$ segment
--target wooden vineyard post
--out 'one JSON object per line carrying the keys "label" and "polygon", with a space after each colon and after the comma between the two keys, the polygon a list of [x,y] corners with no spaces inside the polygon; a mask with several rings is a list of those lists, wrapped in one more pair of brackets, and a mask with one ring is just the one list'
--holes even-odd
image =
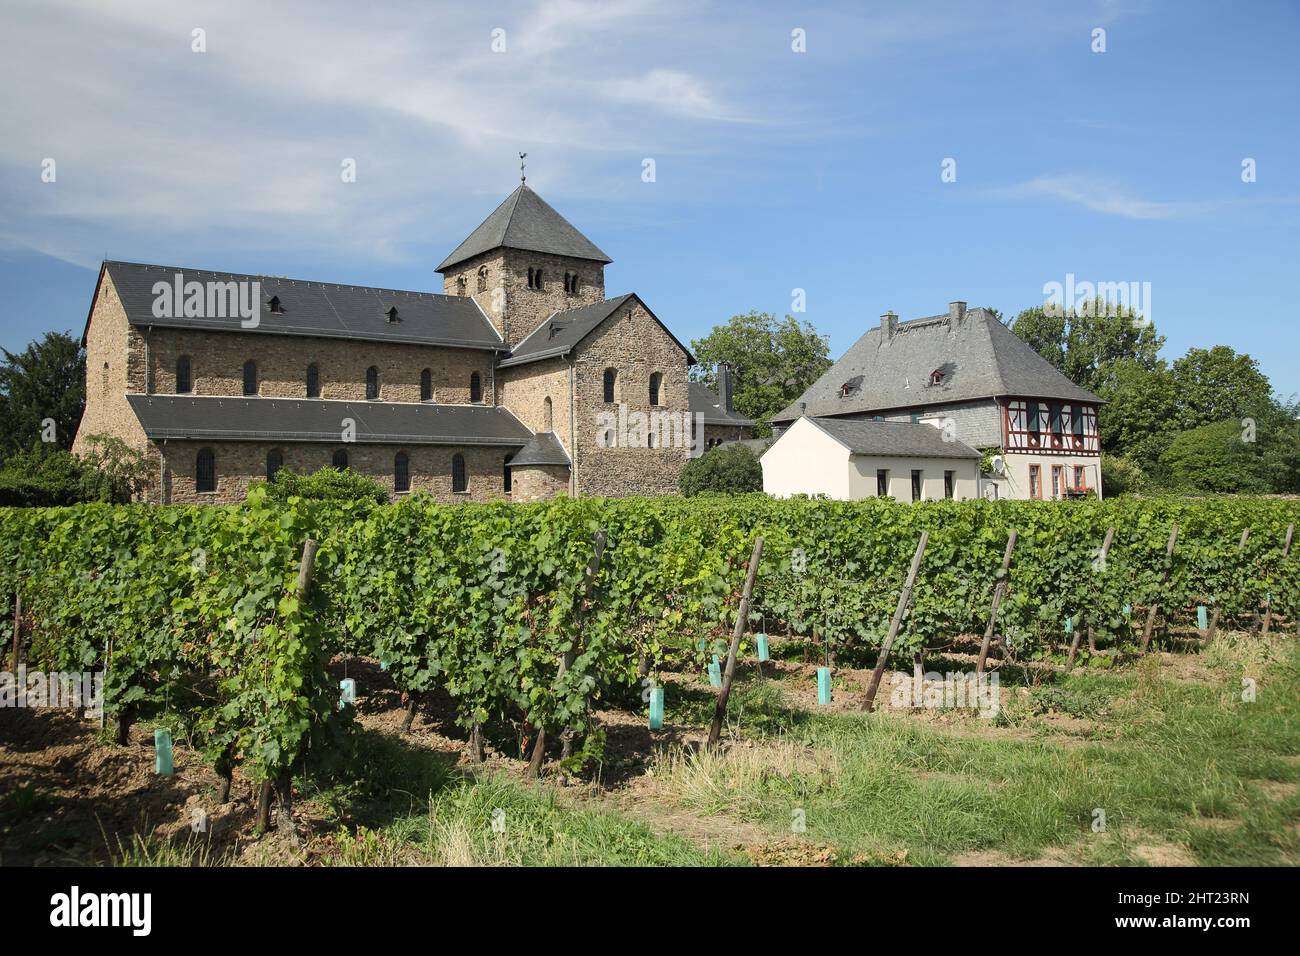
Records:
{"label": "wooden vineyard post", "polygon": [[[1221,611],[1221,602],[1216,599],[1215,604],[1207,630],[1204,642],[1207,646],[1214,641],[1216,634]],[[1243,530],[1238,547],[1238,551],[1244,553],[1246,547],[1250,536],[1250,527]]]}
{"label": "wooden vineyard post", "polygon": [[[1076,626],[1067,657],[1065,670],[1067,674],[1072,670],[1083,632],[1081,627]],[[1104,570],[1109,551],[1115,535],[1115,529],[1112,525],[1107,531],[1099,555],[1098,560]],[[1090,652],[1096,650],[1094,629],[1092,623],[1092,615],[1085,613]]]}
{"label": "wooden vineyard post", "polygon": [[[1159,601],[1158,596],[1148,610],[1147,617],[1144,626],[1140,651],[1140,655],[1146,655],[1159,608]],[[1166,553],[1166,567],[1161,575],[1161,583],[1166,582],[1171,569],[1169,565],[1175,550],[1178,532],[1178,527],[1175,522],[1172,527]]]}
{"label": "wooden vineyard post", "polygon": [[22,613],[22,607],[21,594],[16,593],[13,627],[11,671],[14,680],[17,681]]}
{"label": "wooden vineyard post", "polygon": [[977,678],[982,675],[994,633],[1001,602],[1008,588],[1008,578],[1009,568],[1017,541],[1017,530],[1011,529],[1001,567],[1001,572],[993,593],[989,620],[982,641],[977,661],[976,670]]}
{"label": "wooden vineyard post", "polygon": [[875,667],[870,677],[863,706],[864,711],[873,711],[875,698],[887,664],[891,648],[901,626],[903,616],[910,602],[916,578],[928,541],[928,531],[922,531],[904,586],[901,592]]}
{"label": "wooden vineyard post", "polygon": [[711,749],[718,745],[720,738],[722,725],[734,676],[739,643],[747,625],[751,597],[763,549],[764,539],[759,535],[755,540],[742,593],[736,621],[728,651],[727,659],[720,692],[715,707],[715,711],[706,746]]}
{"label": "wooden vineyard post", "polygon": [[[572,665],[577,653],[578,644],[581,639],[584,606],[589,599],[602,562],[607,536],[605,530],[598,530],[594,538],[593,553],[584,571],[582,595],[575,610],[575,629],[573,647],[563,654],[556,677],[562,677]],[[539,726],[538,733],[530,759],[527,776],[534,779],[539,775],[544,758],[546,739],[545,726]],[[567,759],[571,755],[574,732],[573,728],[565,728],[561,735],[562,747],[562,759]]]}
{"label": "wooden vineyard post", "polygon": [[[278,831],[296,847],[299,842],[292,818],[292,768],[282,771],[276,779],[263,781],[259,795],[255,829],[259,833],[264,832],[269,825],[270,808],[273,788],[278,798]],[[300,599],[305,599],[309,593],[318,543],[309,537],[304,544],[296,586],[296,593]]]}
{"label": "wooden vineyard post", "polygon": [[[1262,627],[1261,636],[1267,637],[1269,633],[1271,622],[1271,595],[1266,597],[1264,617]],[[1288,558],[1293,538],[1294,527],[1294,523],[1289,523],[1286,530],[1284,545],[1281,558],[1283,562]]]}

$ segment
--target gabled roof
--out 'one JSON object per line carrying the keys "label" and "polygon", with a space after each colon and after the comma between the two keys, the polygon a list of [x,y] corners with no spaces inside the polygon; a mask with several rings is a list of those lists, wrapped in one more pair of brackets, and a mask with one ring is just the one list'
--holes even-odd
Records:
{"label": "gabled roof", "polygon": [[686,354],[688,364],[694,364],[694,358],[689,351],[634,292],[618,297],[554,313],[514,347],[510,354],[498,364],[503,368],[566,355],[613,314],[631,300],[636,300]]}
{"label": "gabled roof", "polygon": [[755,422],[733,411],[729,411],[723,408],[718,396],[703,383],[688,382],[689,410],[692,416],[703,412],[705,425],[728,425],[752,427]]}
{"label": "gabled roof", "polygon": [[820,418],[809,418],[810,422],[856,455],[899,457],[953,458],[980,459],[981,453],[962,442],[945,440],[941,430],[931,425],[922,423],[879,422],[867,420]]}
{"label": "gabled roof", "polygon": [[[798,399],[771,419],[775,422],[790,422],[800,417],[799,404],[805,402],[808,416],[831,416],[1022,395],[1028,397],[1099,403],[1101,398],[1073,383],[1010,331],[988,310],[978,308],[966,311],[960,321],[953,324],[948,314],[901,322],[886,341],[878,324],[859,338],[839,360]],[[934,372],[941,372],[939,384],[930,384]]]}
{"label": "gabled roof", "polygon": [[533,437],[527,428],[502,407],[250,397],[244,398],[130,394],[126,397],[150,440],[184,440],[318,442],[342,445],[343,419],[355,421],[357,443],[486,445],[524,447]]}
{"label": "gabled roof", "polygon": [[571,466],[570,459],[556,435],[552,432],[536,433],[529,442],[508,461],[512,468],[525,466],[548,465]]}
{"label": "gabled roof", "polygon": [[[382,341],[504,351],[505,344],[472,298],[437,294],[146,264],[107,261],[102,265],[100,283],[107,272],[116,287],[131,325],[244,332],[239,316],[219,317],[154,316],[155,284],[161,281],[173,286],[177,274],[183,275],[183,283],[260,283],[260,312],[257,333]],[[268,302],[276,296],[284,313],[271,313]],[[396,307],[398,321],[389,321],[387,310]]]}
{"label": "gabled roof", "polygon": [[606,263],[613,261],[529,187],[521,183],[436,269],[442,273],[452,266],[486,252],[502,247],[548,253]]}

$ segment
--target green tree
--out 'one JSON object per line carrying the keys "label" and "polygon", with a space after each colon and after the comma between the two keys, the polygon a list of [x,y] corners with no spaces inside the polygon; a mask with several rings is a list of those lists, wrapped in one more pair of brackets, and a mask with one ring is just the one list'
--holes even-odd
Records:
{"label": "green tree", "polygon": [[1154,326],[1123,305],[1112,305],[1099,298],[1077,310],[1039,306],[1020,312],[1010,326],[1013,332],[1077,385],[1096,391],[1117,361],[1128,360],[1143,368],[1154,369],[1159,363],[1158,353],[1166,339],[1157,334]]}
{"label": "green tree", "polygon": [[1248,440],[1251,432],[1234,419],[1201,426],[1181,433],[1173,438],[1160,460],[1162,483],[1173,489],[1196,492],[1259,493],[1294,491],[1300,486],[1300,457],[1297,447],[1300,431],[1292,421],[1288,427],[1254,430],[1254,441]]}
{"label": "green tree", "polygon": [[700,457],[689,460],[683,467],[678,482],[683,495],[688,497],[707,492],[731,494],[742,494],[762,490],[762,470],[758,459],[746,445],[732,444],[710,450]]}
{"label": "green tree", "polygon": [[17,355],[2,349],[4,360],[0,364],[0,455],[5,457],[31,448],[42,441],[43,421],[53,419],[55,426],[55,441],[51,444],[56,448],[69,450],[83,411],[85,396],[85,354],[78,340],[69,333],[50,332]]}
{"label": "green tree", "polygon": [[1238,354],[1228,346],[1218,345],[1208,349],[1190,349],[1186,355],[1173,363],[1172,376],[1179,403],[1179,423],[1182,428],[1189,429],[1230,419],[1265,416],[1276,408],[1269,379],[1259,370],[1257,361],[1245,353]]}
{"label": "green tree", "polygon": [[692,372],[694,379],[717,389],[717,366],[724,363],[731,366],[733,403],[739,412],[759,423],[758,433],[764,435],[769,432],[768,422],[771,416],[788,406],[831,366],[828,337],[818,334],[812,325],[787,316],[779,322],[773,314],[753,312],[734,316],[724,325],[715,326],[708,336],[692,341],[692,349],[700,363]]}
{"label": "green tree", "polygon": [[1122,359],[1114,364],[1099,382],[1096,391],[1106,402],[1101,408],[1099,426],[1103,452],[1125,457],[1144,468],[1149,468],[1156,462],[1178,430],[1180,409],[1174,377],[1163,361],[1157,362],[1155,368],[1148,368],[1131,359]]}
{"label": "green tree", "polygon": [[388,492],[378,481],[353,471],[328,466],[308,475],[300,475],[283,468],[276,472],[271,482],[255,482],[254,485],[265,485],[268,499],[283,502],[292,497],[316,500],[337,500],[360,501],[367,500],[382,504],[388,501]]}

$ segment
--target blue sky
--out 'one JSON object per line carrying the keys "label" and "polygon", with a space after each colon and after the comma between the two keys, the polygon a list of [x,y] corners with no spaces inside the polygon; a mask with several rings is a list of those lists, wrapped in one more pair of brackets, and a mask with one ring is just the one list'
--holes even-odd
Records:
{"label": "blue sky", "polygon": [[[0,55],[0,344],[13,351],[48,329],[82,329],[100,259],[111,258],[422,290],[441,288],[434,266],[518,184],[517,152],[528,151],[529,184],[611,256],[607,292],[636,291],[682,339],[697,338],[738,311],[790,312],[793,288],[806,289],[806,319],[829,336],[835,357],[890,308],[907,318],[944,311],[952,298],[1013,313],[1041,301],[1050,281],[1150,282],[1152,316],[1173,359],[1190,347],[1223,343],[1255,356],[1282,395],[1300,392],[1295,280],[1300,242],[1300,2],[946,2],[763,4],[557,0],[513,4],[353,3],[6,0]],[[345,184],[339,173],[343,159],[356,159],[357,181]],[[1255,159],[1257,182],[1242,182],[1243,159]],[[956,160],[956,182],[941,181],[943,160]],[[194,29],[205,30],[207,53],[192,52]],[[806,53],[791,50],[794,29],[806,32]],[[55,182],[41,182],[44,159],[55,159]],[[1105,29],[1105,53],[1092,52],[1094,29]],[[644,159],[655,160],[655,182],[642,181]],[[504,30],[505,52],[492,52],[495,29]]]}

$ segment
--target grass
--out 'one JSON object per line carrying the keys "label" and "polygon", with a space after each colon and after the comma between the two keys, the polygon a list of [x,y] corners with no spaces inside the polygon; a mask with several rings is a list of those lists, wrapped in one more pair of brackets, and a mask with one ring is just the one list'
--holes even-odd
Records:
{"label": "grass", "polygon": [[[1015,728],[994,728],[974,717],[955,727],[891,714],[820,714],[786,722],[783,731],[755,748],[736,748],[724,756],[675,752],[659,760],[660,788],[697,814],[729,814],[788,835],[795,810],[804,811],[808,838],[829,843],[844,855],[906,852],[913,863],[943,864],[963,853],[985,851],[1013,860],[1054,854],[1079,863],[1149,863],[1154,851],[1178,849],[1204,865],[1296,863],[1300,856],[1297,834],[1300,731],[1294,704],[1300,697],[1300,653],[1293,638],[1262,646],[1258,638],[1224,638],[1198,661],[1213,675],[1207,680],[1179,680],[1154,657],[1120,672],[1082,671],[1030,693],[1027,709]],[[1050,712],[1090,718],[1085,737],[1060,733],[1041,716]],[[1255,702],[1242,701],[1242,679],[1254,672],[1258,687]],[[1105,831],[1093,831],[1098,809],[1105,814]]]}

